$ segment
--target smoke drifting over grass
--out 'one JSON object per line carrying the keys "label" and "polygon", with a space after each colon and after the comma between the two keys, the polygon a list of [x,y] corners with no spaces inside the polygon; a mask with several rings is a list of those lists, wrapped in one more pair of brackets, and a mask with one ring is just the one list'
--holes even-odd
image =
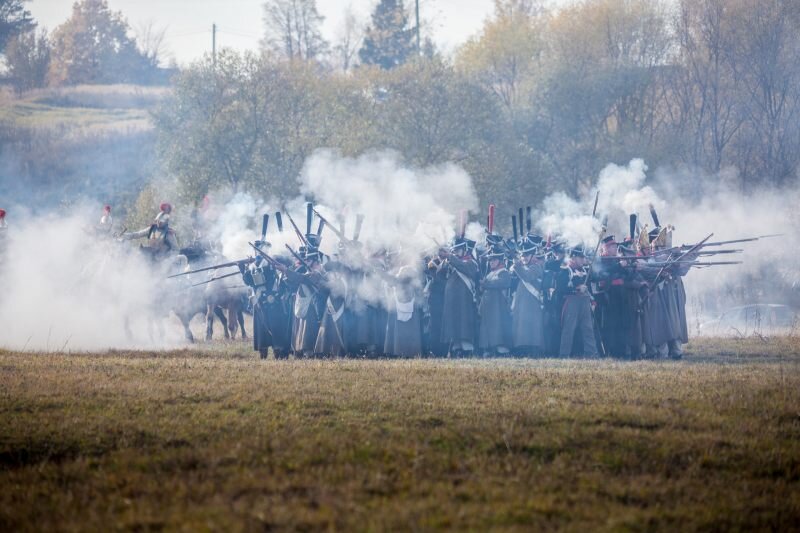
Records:
{"label": "smoke drifting over grass", "polygon": [[[161,338],[157,335],[150,336],[150,320],[163,319],[153,304],[160,295],[156,289],[162,274],[153,271],[136,250],[112,241],[98,242],[80,217],[35,216],[15,217],[9,231],[0,278],[0,292],[3,302],[0,308],[0,347],[44,351],[96,350],[114,347],[137,347],[164,346],[180,337]],[[18,216],[23,210],[18,208],[15,212]]]}

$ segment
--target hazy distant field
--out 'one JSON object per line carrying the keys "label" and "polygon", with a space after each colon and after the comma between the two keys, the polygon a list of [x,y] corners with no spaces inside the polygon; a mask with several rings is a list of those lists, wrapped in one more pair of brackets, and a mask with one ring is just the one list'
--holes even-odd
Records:
{"label": "hazy distant field", "polygon": [[695,343],[685,361],[621,363],[606,361],[515,360],[408,361],[258,361],[244,344],[234,343],[201,351],[85,355],[0,353],[0,530],[220,529],[229,530],[296,529],[513,529],[546,528],[638,530],[795,529],[800,523],[800,342],[793,340],[745,340]]}
{"label": "hazy distant field", "polygon": [[73,133],[108,133],[147,130],[152,128],[150,112],[169,93],[167,88],[124,85],[109,85],[107,86],[82,86],[48,89],[32,91],[19,98],[6,95],[0,98],[0,121],[16,126],[34,128],[61,129]]}

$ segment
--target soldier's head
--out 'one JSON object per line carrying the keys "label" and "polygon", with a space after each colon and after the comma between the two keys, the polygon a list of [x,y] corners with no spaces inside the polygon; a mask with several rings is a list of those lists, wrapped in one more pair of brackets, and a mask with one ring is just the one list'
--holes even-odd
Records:
{"label": "soldier's head", "polygon": [[304,259],[309,266],[313,270],[318,269],[321,265],[322,260],[322,256],[320,252],[315,248],[310,248],[306,250]]}
{"label": "soldier's head", "polygon": [[5,218],[6,216],[6,212],[4,209],[0,209],[0,228],[5,228],[6,226],[6,222]]}
{"label": "soldier's head", "polygon": [[563,244],[556,242],[552,244],[550,250],[554,259],[559,261],[563,260],[566,254],[565,249]]}
{"label": "soldier's head", "polygon": [[491,270],[496,270],[500,268],[505,265],[505,254],[501,250],[493,249],[488,252],[487,256],[488,265]]}
{"label": "soldier's head", "polygon": [[109,214],[111,213],[111,209],[112,209],[110,205],[105,205],[103,209],[104,214],[108,215]]}
{"label": "soldier's head", "polygon": [[170,203],[164,202],[160,204],[160,211],[163,213],[170,214],[172,210],[172,207]]}
{"label": "soldier's head", "polygon": [[494,247],[500,245],[503,241],[503,237],[499,235],[493,234],[486,234],[486,243],[487,247]]}
{"label": "soldier's head", "polygon": [[522,259],[525,264],[530,264],[535,258],[538,248],[536,244],[532,241],[528,239],[524,239],[519,246],[518,250]]}
{"label": "soldier's head", "polygon": [[573,265],[580,267],[586,265],[586,259],[584,250],[582,246],[577,246],[570,251],[570,260]]}
{"label": "soldier's head", "polygon": [[468,250],[468,243],[466,239],[458,237],[460,238],[456,238],[450,250],[452,254],[458,257],[463,257],[467,254]]}
{"label": "soldier's head", "polygon": [[606,257],[612,257],[618,255],[619,245],[616,241],[614,235],[609,235],[602,240],[600,251],[600,255]]}

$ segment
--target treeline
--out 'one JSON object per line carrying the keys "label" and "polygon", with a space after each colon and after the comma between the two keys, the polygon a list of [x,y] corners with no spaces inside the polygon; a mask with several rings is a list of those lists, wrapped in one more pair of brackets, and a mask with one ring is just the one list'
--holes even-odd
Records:
{"label": "treeline", "polygon": [[45,87],[55,87],[85,84],[104,84],[127,83],[144,85],[167,84],[172,71],[160,67],[165,31],[156,29],[152,24],[142,26],[134,32],[122,14],[111,10],[106,0],[80,0],[74,3],[69,19],[49,33],[46,29],[37,27],[36,22],[24,7],[24,0],[0,0],[0,47],[3,51],[10,83],[18,93]]}
{"label": "treeline", "polygon": [[[227,53],[194,64],[176,79],[173,97],[156,116],[160,156],[168,171],[179,178],[185,201],[197,202],[207,191],[222,187],[276,197],[296,194],[296,177],[307,157],[318,147],[334,147],[347,156],[382,149],[398,150],[411,165],[428,166],[455,160],[474,176],[481,200],[514,206],[523,198],[531,204],[554,190],[576,195],[588,189],[603,166],[642,156],[652,168],[671,169],[687,176],[718,176],[722,171],[743,193],[765,185],[783,186],[796,180],[800,150],[800,3],[790,0],[682,0],[676,3],[656,0],[585,0],[550,12],[531,0],[496,0],[495,12],[478,34],[447,59],[413,39],[415,32],[401,0],[381,0],[359,45],[350,44],[349,63],[333,69],[330,58],[343,47],[321,41],[314,0],[274,0],[266,4],[267,33],[261,55]],[[297,18],[300,5],[303,24],[286,25],[281,35],[281,15]]]}

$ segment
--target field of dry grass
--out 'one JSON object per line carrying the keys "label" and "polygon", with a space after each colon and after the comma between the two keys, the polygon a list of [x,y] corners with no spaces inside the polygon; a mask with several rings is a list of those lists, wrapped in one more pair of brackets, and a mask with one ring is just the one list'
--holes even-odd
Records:
{"label": "field of dry grass", "polygon": [[0,96],[0,121],[17,127],[54,129],[75,134],[125,133],[152,129],[150,111],[168,95],[167,88],[123,85],[109,85],[107,86],[84,86],[44,89],[29,92],[19,97],[8,95]]}
{"label": "field of dry grass", "polygon": [[225,530],[301,529],[383,530],[388,529],[520,529],[623,530],[796,529],[800,523],[800,342],[794,340],[696,341],[681,362],[639,362],[534,360],[260,361],[242,344],[232,343],[211,349],[91,354],[0,354],[0,528],[4,530],[218,529]]}

